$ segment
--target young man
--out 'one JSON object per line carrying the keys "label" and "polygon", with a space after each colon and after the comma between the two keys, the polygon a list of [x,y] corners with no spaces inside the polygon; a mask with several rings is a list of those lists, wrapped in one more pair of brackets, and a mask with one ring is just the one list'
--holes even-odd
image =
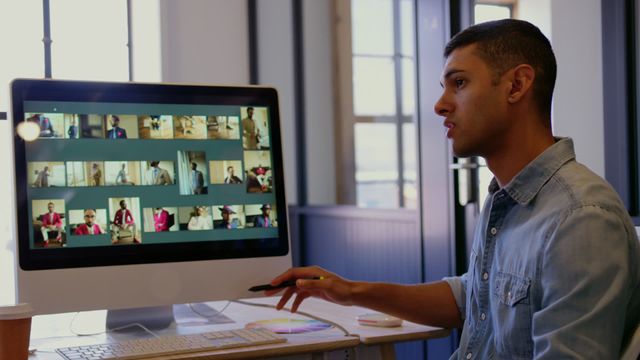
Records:
{"label": "young man", "polygon": [[495,177],[476,228],[468,273],[429,284],[404,285],[350,281],[316,267],[292,269],[272,280],[274,286],[285,280],[323,276],[324,280],[298,280],[295,287],[287,288],[278,306],[282,306],[297,292],[292,308],[294,312],[306,297],[317,296],[340,304],[364,306],[415,322],[445,327],[463,327],[459,346],[452,359],[503,359],[618,358],[640,318],[640,250],[634,226],[617,194],[605,181],[576,161],[571,138],[553,138],[551,130],[551,103],[556,73],[555,57],[548,41],[536,27],[524,21],[502,20],[473,26],[455,36],[444,51],[446,62],[442,78],[443,94],[435,105],[435,112],[442,116],[456,156],[483,156]]}
{"label": "young man", "polygon": [[39,216],[42,223],[41,230],[44,242],[44,246],[47,247],[49,244],[49,232],[55,233],[56,237],[55,239],[57,243],[62,243],[62,236],[64,232],[64,226],[61,215],[55,211],[55,205],[53,202],[49,202],[47,206],[48,208],[48,212]]}
{"label": "young man", "polygon": [[119,243],[121,235],[121,231],[130,231],[133,239],[133,243],[141,243],[137,236],[137,227],[133,216],[131,211],[127,208],[128,206],[125,200],[119,201],[120,209],[116,211],[113,221],[112,234],[112,244]]}
{"label": "young man", "polygon": [[93,209],[84,209],[84,218],[85,222],[79,225],[74,231],[74,235],[90,235],[103,234],[104,232],[102,228],[96,223],[96,211]]}

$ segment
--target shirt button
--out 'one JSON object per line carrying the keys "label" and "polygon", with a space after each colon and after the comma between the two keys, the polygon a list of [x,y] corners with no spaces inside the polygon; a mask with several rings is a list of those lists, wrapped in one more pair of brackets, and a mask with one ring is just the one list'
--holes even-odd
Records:
{"label": "shirt button", "polygon": [[489,276],[490,275],[486,272],[484,272],[482,276],[482,279],[486,281],[487,279],[488,281]]}
{"label": "shirt button", "polygon": [[483,322],[486,318],[486,314],[485,313],[481,313],[480,318]]}
{"label": "shirt button", "polygon": [[496,235],[497,233],[497,228],[493,227],[490,229],[490,233],[493,235]]}
{"label": "shirt button", "polygon": [[471,359],[472,357],[472,353],[470,352],[466,354],[466,359]]}

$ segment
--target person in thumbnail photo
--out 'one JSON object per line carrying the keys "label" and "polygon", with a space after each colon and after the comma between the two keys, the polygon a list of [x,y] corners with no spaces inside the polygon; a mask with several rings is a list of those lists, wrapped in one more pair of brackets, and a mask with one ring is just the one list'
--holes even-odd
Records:
{"label": "person in thumbnail photo", "polygon": [[271,204],[263,204],[261,208],[261,215],[256,216],[254,222],[254,227],[262,227],[264,228],[269,227],[273,227],[275,226],[273,222],[270,217],[271,208]]}
{"label": "person in thumbnail photo", "polygon": [[207,207],[203,206],[196,206],[188,223],[187,228],[189,230],[211,230],[213,226],[213,222],[212,217],[208,213]]}
{"label": "person in thumbnail photo", "polygon": [[62,244],[63,242],[64,229],[64,225],[62,217],[59,213],[55,211],[55,205],[52,201],[47,204],[48,212],[41,215],[40,218],[41,226],[40,230],[44,241],[44,247],[48,247],[50,235],[55,235],[55,242]]}
{"label": "person in thumbnail photo", "polygon": [[254,113],[254,108],[249,106],[246,110],[246,117],[242,119],[243,134],[244,148],[250,150],[254,150],[258,149],[258,144],[260,135],[256,122],[253,117]]}
{"label": "person in thumbnail photo", "polygon": [[101,186],[102,184],[102,176],[103,174],[99,164],[94,162],[91,166],[90,177],[91,175],[91,186]]}
{"label": "person in thumbnail photo", "polygon": [[114,183],[117,185],[135,185],[135,182],[130,178],[126,163],[122,163],[120,168],[116,176]]}
{"label": "person in thumbnail photo", "polygon": [[191,164],[191,171],[190,175],[191,179],[191,188],[192,194],[204,194],[204,177],[203,172],[197,169],[197,165],[194,161]]}
{"label": "person in thumbnail photo", "polygon": [[34,123],[38,125],[40,129],[39,138],[62,138],[64,133],[64,125],[63,114],[53,113],[48,114],[36,113],[28,113],[24,115],[28,122]]}
{"label": "person in thumbnail photo", "polygon": [[67,135],[69,139],[77,139],[79,136],[79,130],[76,117],[75,115],[70,115],[68,128],[67,129]]}
{"label": "person in thumbnail photo", "polygon": [[153,219],[155,232],[162,232],[169,231],[171,224],[169,223],[170,217],[169,212],[161,207],[158,207],[153,209]]}
{"label": "person in thumbnail photo", "polygon": [[233,166],[228,166],[227,169],[227,175],[224,180],[225,184],[238,184],[242,183],[242,179],[241,179],[236,175],[235,174],[235,170]]}
{"label": "person in thumbnail photo", "polygon": [[137,234],[137,228],[135,220],[132,213],[128,208],[127,200],[122,199],[119,203],[120,209],[116,211],[112,224],[112,243],[115,244],[119,242],[124,236],[124,232],[130,233],[133,238],[133,243],[140,243],[140,239],[138,239]]}
{"label": "person in thumbnail photo", "polygon": [[74,232],[74,235],[92,235],[103,234],[104,230],[96,223],[96,209],[84,209],[84,222],[77,226]]}
{"label": "person in thumbnail photo", "polygon": [[217,229],[233,229],[237,228],[238,224],[234,221],[231,219],[231,215],[237,213],[229,206],[226,205],[218,209],[220,210],[222,218],[222,221],[218,223],[215,227]]}
{"label": "person in thumbnail photo", "polygon": [[37,174],[36,179],[33,184],[33,186],[37,188],[44,187],[48,187],[49,183],[48,179],[50,175],[49,168],[50,167],[46,166],[43,169],[38,171]]}
{"label": "person in thumbnail photo", "polygon": [[173,183],[171,176],[168,170],[164,169],[159,166],[160,161],[151,161],[149,165],[150,165],[151,169],[151,173],[152,185],[172,185]]}
{"label": "person in thumbnail photo", "polygon": [[127,133],[125,129],[121,127],[120,126],[120,120],[119,116],[115,115],[111,115],[110,118],[110,122],[112,127],[111,129],[107,131],[107,138],[110,139],[127,139]]}

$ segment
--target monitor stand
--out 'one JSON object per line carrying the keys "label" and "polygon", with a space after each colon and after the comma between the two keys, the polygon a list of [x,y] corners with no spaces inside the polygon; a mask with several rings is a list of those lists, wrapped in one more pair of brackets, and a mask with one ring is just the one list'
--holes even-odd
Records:
{"label": "monitor stand", "polygon": [[140,324],[149,329],[163,329],[168,327],[175,321],[172,304],[165,306],[160,306],[139,308],[123,309],[107,310],[106,323],[106,328],[109,330],[113,330],[134,324]]}

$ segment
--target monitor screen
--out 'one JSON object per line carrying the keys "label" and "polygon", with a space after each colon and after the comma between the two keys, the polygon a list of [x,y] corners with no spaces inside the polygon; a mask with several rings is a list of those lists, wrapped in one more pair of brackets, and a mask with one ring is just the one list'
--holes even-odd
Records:
{"label": "monitor screen", "polygon": [[286,201],[284,193],[281,140],[277,93],[274,89],[259,87],[232,87],[34,80],[19,79],[12,83],[13,106],[16,206],[19,271],[30,272],[63,269],[104,268],[132,265],[161,264],[288,257],[289,249]]}

